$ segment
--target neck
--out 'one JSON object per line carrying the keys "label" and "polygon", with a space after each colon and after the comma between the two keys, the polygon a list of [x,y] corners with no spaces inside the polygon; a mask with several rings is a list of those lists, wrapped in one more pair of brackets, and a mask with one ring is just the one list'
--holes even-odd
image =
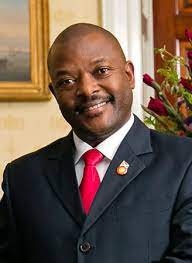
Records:
{"label": "neck", "polygon": [[76,135],[80,138],[80,139],[88,144],[94,148],[95,147],[107,138],[110,136],[102,137],[103,138],[99,137],[94,136],[96,137],[89,136],[83,137],[85,136],[79,136],[79,134]]}
{"label": "neck", "polygon": [[94,148],[95,147],[109,137],[115,132],[117,131],[115,130],[114,132],[114,130],[109,133],[108,131],[108,133],[100,134],[92,134],[84,133],[74,130],[74,131],[76,134],[80,139],[88,144]]}
{"label": "neck", "polygon": [[[75,133],[80,139],[88,144],[93,147],[95,147],[109,137],[117,131],[122,127],[123,127],[126,122],[122,122],[121,125],[116,126],[116,128],[112,127],[110,131],[110,129],[102,131],[99,132],[101,133],[95,132],[95,133],[88,130],[82,129],[75,129],[75,126],[73,129]],[[129,121],[130,117],[130,115],[128,119]]]}

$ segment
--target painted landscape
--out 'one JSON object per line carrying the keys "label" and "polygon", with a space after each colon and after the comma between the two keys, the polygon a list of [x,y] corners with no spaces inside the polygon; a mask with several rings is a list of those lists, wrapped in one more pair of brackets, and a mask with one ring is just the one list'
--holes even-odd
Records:
{"label": "painted landscape", "polygon": [[0,35],[0,81],[16,82],[17,81],[30,81],[30,67],[29,32],[29,4],[27,0],[8,0],[0,2],[0,22],[1,26]]}

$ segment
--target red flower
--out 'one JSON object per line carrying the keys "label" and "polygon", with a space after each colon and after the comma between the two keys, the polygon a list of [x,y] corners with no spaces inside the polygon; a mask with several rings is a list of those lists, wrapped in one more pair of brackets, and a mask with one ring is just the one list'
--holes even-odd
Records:
{"label": "red flower", "polygon": [[150,100],[148,105],[148,109],[152,110],[152,111],[161,116],[161,115],[166,116],[168,115],[168,113],[163,103],[160,99],[155,99],[151,97],[150,96]]}
{"label": "red flower", "polygon": [[182,137],[186,136],[185,132],[182,130],[180,130],[176,132],[177,135]]}
{"label": "red flower", "polygon": [[144,74],[143,77],[143,82],[149,86],[152,86],[154,81],[148,74]]}
{"label": "red flower", "polygon": [[188,51],[187,54],[189,67],[192,72],[192,51]]}
{"label": "red flower", "polygon": [[191,60],[192,60],[192,51],[188,51],[187,54],[188,59]]}
{"label": "red flower", "polygon": [[192,92],[192,85],[190,81],[181,77],[180,82],[186,90],[188,90],[191,94]]}
{"label": "red flower", "polygon": [[185,29],[185,35],[188,41],[192,41],[192,32],[187,29]]}

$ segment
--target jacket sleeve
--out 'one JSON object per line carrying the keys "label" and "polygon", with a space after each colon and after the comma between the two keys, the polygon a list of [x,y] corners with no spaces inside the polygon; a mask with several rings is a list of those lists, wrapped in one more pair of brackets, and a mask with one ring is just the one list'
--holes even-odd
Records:
{"label": "jacket sleeve", "polygon": [[2,184],[2,188],[4,193],[2,198],[0,202],[0,263],[8,263],[17,262],[16,258],[14,257],[16,248],[16,242],[15,244],[16,237],[15,233],[16,233],[15,229],[15,225],[13,219],[12,211],[9,192],[8,176],[9,170],[9,164],[5,169],[3,182]]}
{"label": "jacket sleeve", "polygon": [[161,263],[182,263],[186,262],[191,263],[192,261],[192,165],[190,165],[187,170],[184,177],[179,190],[175,204],[175,208],[173,213],[171,226],[170,233],[170,245],[165,255],[162,259]]}

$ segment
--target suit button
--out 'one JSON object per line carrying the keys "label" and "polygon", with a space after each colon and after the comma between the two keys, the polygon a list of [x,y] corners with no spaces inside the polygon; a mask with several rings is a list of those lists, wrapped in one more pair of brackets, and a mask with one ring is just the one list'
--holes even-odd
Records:
{"label": "suit button", "polygon": [[85,242],[81,244],[80,247],[80,251],[83,253],[87,253],[91,250],[91,246],[89,242]]}

